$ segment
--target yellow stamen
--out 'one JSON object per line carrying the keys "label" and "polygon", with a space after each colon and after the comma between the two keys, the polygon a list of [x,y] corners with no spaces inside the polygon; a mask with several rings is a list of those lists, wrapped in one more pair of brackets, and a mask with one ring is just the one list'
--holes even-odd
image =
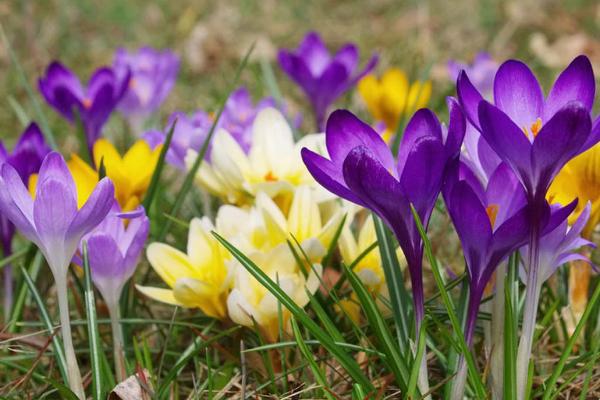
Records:
{"label": "yellow stamen", "polygon": [[531,124],[529,131],[528,132],[527,127],[524,126],[522,129],[525,134],[528,138],[530,137],[529,132],[531,132],[531,137],[533,138],[537,137],[538,134],[541,129],[542,125],[542,119],[538,117],[535,122]]}
{"label": "yellow stamen", "polygon": [[265,181],[276,181],[278,180],[276,176],[274,175],[272,171],[269,171],[264,177]]}
{"label": "yellow stamen", "polygon": [[500,207],[496,204],[492,204],[487,207],[486,208],[486,213],[490,221],[492,228],[494,227],[499,208]]}

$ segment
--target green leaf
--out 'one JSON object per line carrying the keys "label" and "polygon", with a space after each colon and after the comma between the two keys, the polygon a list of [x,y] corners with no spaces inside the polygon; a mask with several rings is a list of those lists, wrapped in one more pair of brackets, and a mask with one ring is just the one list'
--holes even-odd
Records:
{"label": "green leaf", "polygon": [[344,266],[348,281],[349,281],[369,322],[369,326],[374,332],[381,347],[379,350],[386,355],[383,361],[396,378],[396,382],[403,392],[407,392],[409,377],[410,374],[399,348],[390,331],[388,326],[372,296],[365,287],[355,273],[346,266]]}
{"label": "green leaf", "polygon": [[409,383],[408,381],[407,397],[410,399],[414,398],[417,386],[418,379],[422,363],[423,358],[425,354],[426,344],[426,340],[427,318],[423,319],[421,329],[420,329],[417,347],[417,352],[413,361],[413,365],[410,374]]}
{"label": "green leaf", "polygon": [[303,324],[318,341],[335,357],[342,368],[344,368],[354,381],[359,383],[372,392],[374,388],[371,382],[362,372],[356,361],[344,350],[335,344],[328,333],[322,329],[271,279],[254,263],[225,239],[215,232],[212,233],[216,238],[241,264],[249,273],[281,302],[294,316],[299,321]]}
{"label": "green leaf", "polygon": [[515,276],[516,265],[512,256],[509,265],[509,271],[505,280],[505,291],[504,296],[505,300],[504,337],[504,380],[502,386],[503,388],[504,398],[511,399],[517,397],[517,388],[516,365],[517,349],[518,343],[517,336],[518,324],[515,312],[514,296],[513,293],[514,287],[513,280]]}
{"label": "green leaf", "polygon": [[464,334],[457,316],[449,294],[446,290],[440,269],[436,259],[433,254],[431,244],[426,234],[418,213],[411,203],[411,211],[421,237],[424,243],[425,253],[430,263],[436,284],[449,317],[452,327],[458,338],[458,344],[467,364],[469,378],[473,384],[478,398],[486,398],[486,393],[485,386],[482,381],[480,376],[477,371],[475,363],[472,354],[467,345],[464,338]]}
{"label": "green leaf", "polygon": [[347,216],[347,214],[345,214],[342,219],[339,225],[329,246],[328,250],[326,254],[323,258],[321,263],[324,269],[329,265],[337,247],[338,242],[345,224]]}
{"label": "green leaf", "polygon": [[66,360],[62,346],[59,339],[54,332],[54,327],[40,295],[36,288],[34,283],[27,270],[21,267],[21,271],[25,281],[39,309],[40,317],[46,328],[52,336],[52,347],[63,381],[68,383],[68,377]]}
{"label": "green leaf", "polygon": [[[20,284],[20,285],[11,313],[11,317],[8,326],[8,331],[13,334],[19,330],[17,323],[21,317],[28,296],[29,290],[24,280]],[[27,248],[26,254],[34,251],[29,269],[29,273],[32,281],[35,282],[40,270],[44,259],[42,253],[38,251],[32,243]]]}
{"label": "green leaf", "polygon": [[151,179],[148,189],[144,198],[143,205],[147,213],[148,213],[155,197],[158,188],[158,184],[165,164],[166,155],[171,143],[175,128],[178,120],[177,121],[177,117],[173,122],[165,139],[165,141],[161,149],[158,160]]}
{"label": "green leaf", "polygon": [[49,378],[45,378],[45,381],[49,384],[54,387],[61,397],[61,399],[66,400],[80,400],[70,389],[70,388],[61,383],[58,382]]}
{"label": "green leaf", "polygon": [[89,347],[91,363],[92,385],[92,397],[96,400],[100,400],[104,398],[101,358],[100,355],[102,351],[100,344],[100,340],[97,323],[95,302],[94,289],[92,282],[91,273],[89,264],[87,243],[84,240],[82,253],[84,272],[84,295],[87,320],[87,325],[89,341]]}
{"label": "green leaf", "polygon": [[[221,99],[219,108],[212,125],[192,166],[186,176],[183,184],[177,195],[171,210],[168,214],[175,217],[182,206],[187,194],[192,187],[197,172],[201,165],[207,151],[218,122],[224,109],[227,100],[236,86],[254,48],[254,43],[249,49],[239,66],[236,72],[235,76],[225,97]],[[172,220],[166,220],[162,229],[159,234],[159,241],[163,241],[171,226]]]}
{"label": "green leaf", "polygon": [[305,342],[303,338],[297,323],[295,319],[292,316],[291,320],[292,328],[296,341],[298,348],[303,356],[308,362],[310,367],[317,382],[321,387],[325,388],[324,392],[324,396],[331,400],[335,400],[330,391],[329,386],[325,377],[323,373],[315,361],[311,352]]}

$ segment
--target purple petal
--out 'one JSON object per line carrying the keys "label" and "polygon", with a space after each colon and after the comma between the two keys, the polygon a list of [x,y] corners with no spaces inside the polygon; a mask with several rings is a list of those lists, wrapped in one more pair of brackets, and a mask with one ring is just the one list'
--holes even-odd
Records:
{"label": "purple petal", "polygon": [[351,80],[348,85],[348,89],[349,88],[353,86],[357,83],[365,76],[371,72],[377,65],[379,60],[379,56],[375,53],[369,60],[365,66],[360,72],[353,76]]}
{"label": "purple petal", "polygon": [[111,209],[114,202],[114,187],[109,178],[103,178],[96,186],[94,190],[86,202],[76,215],[69,227],[67,233],[67,237],[80,237],[94,228],[103,220]]}
{"label": "purple petal", "polygon": [[448,158],[453,158],[458,155],[466,133],[466,119],[456,99],[449,97],[447,99],[447,105],[449,113],[449,122],[447,132],[447,136],[444,141]]}
{"label": "purple petal", "polygon": [[348,76],[352,74],[358,65],[359,57],[358,50],[356,46],[352,44],[346,44],[333,56],[333,60],[338,62],[342,64],[348,72]]}
{"label": "purple petal", "polygon": [[465,71],[462,71],[459,75],[457,82],[457,96],[465,114],[470,123],[480,131],[478,108],[479,104],[483,99],[482,96],[469,79]]}
{"label": "purple petal", "polygon": [[46,251],[53,251],[52,243],[60,243],[65,241],[66,237],[65,235],[77,212],[77,204],[76,197],[66,183],[56,178],[47,178],[43,181],[38,183],[36,194],[33,207],[33,213],[36,229],[41,241],[46,247]]}
{"label": "purple petal", "polygon": [[579,200],[577,198],[570,203],[566,206],[557,208],[553,208],[548,218],[542,228],[542,236],[546,235],[553,231],[562,223],[567,220],[567,219],[575,209]]}
{"label": "purple petal", "polygon": [[592,126],[591,132],[586,141],[582,147],[579,152],[582,153],[589,149],[595,145],[599,142],[600,142],[600,117],[597,117],[594,122]]}
{"label": "purple petal", "polygon": [[384,166],[391,171],[394,167],[395,162],[391,152],[387,145],[380,135],[374,131],[372,127],[363,122],[350,112],[346,110],[337,110],[331,114],[327,122],[326,133],[326,144],[329,155],[333,163],[339,165],[341,171],[341,166],[349,152],[354,148],[363,145],[371,150]]}
{"label": "purple petal", "polygon": [[11,165],[5,163],[0,165],[0,214],[10,220],[22,234],[32,241],[37,243],[38,241],[33,214],[33,200],[26,188],[17,172]]}
{"label": "purple petal", "polygon": [[544,109],[544,116],[543,121],[548,121],[557,112],[568,103],[572,101],[579,101],[589,112],[592,110],[595,93],[595,82],[593,69],[589,59],[585,56],[581,55],[574,59],[570,64],[559,76],[553,86],[548,96]]}
{"label": "purple petal", "polygon": [[486,191],[487,205],[498,205],[498,210],[495,222],[495,226],[499,226],[516,211],[525,206],[527,201],[525,192],[521,184],[510,167],[502,162],[490,177]]}
{"label": "purple petal", "polygon": [[537,80],[527,65],[517,60],[509,60],[502,64],[497,72],[494,83],[494,97],[495,105],[507,115],[520,128],[528,128],[535,122],[537,118],[541,118],[543,113],[544,99],[542,90]]}
{"label": "purple petal", "polygon": [[425,109],[419,109],[412,117],[408,123],[404,132],[400,146],[398,156],[398,160],[396,169],[399,177],[403,174],[403,170],[407,161],[408,156],[411,152],[416,142],[420,141],[424,137],[428,137],[439,141],[441,146],[443,142],[441,126],[436,116],[431,110]]}
{"label": "purple petal", "polygon": [[68,168],[64,159],[60,153],[56,152],[50,152],[44,159],[40,168],[36,193],[36,199],[38,195],[37,193],[46,180],[55,180],[62,183],[68,195],[74,199],[77,199],[77,192],[74,180]]}
{"label": "purple petal", "polygon": [[319,77],[327,67],[331,60],[329,52],[318,33],[314,32],[309,32],[305,37],[299,46],[297,51],[297,55],[304,60],[313,77]]}

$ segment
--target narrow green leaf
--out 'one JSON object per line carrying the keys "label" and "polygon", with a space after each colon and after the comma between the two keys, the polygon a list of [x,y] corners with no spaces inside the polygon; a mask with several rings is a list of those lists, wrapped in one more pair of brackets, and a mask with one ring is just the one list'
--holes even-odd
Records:
{"label": "narrow green leaf", "polygon": [[156,167],[155,168],[148,189],[144,198],[143,205],[146,211],[148,213],[152,204],[158,188],[158,184],[165,164],[166,155],[170,146],[172,139],[176,126],[178,120],[176,118],[172,124],[166,137],[163,145],[160,152]]}
{"label": "narrow green leaf", "polygon": [[57,144],[55,138],[48,122],[41,108],[36,95],[34,93],[26,75],[6,35],[2,24],[0,22],[0,35],[4,45],[18,74],[22,84],[33,106],[39,122],[42,127],[42,131],[50,147],[56,150],[57,148]]}
{"label": "narrow green leaf", "polygon": [[408,381],[407,397],[410,399],[414,398],[417,386],[418,379],[422,363],[422,360],[425,354],[426,342],[427,318],[423,319],[421,329],[420,329],[417,347],[417,352],[413,361],[413,365],[410,374],[409,383]]}
{"label": "narrow green leaf", "polygon": [[345,272],[350,283],[369,322],[369,326],[374,332],[381,347],[379,350],[387,356],[382,360],[396,377],[396,382],[402,391],[407,391],[409,378],[410,374],[405,361],[396,342],[393,338],[388,326],[372,296],[364,286],[354,272],[345,266]]}
{"label": "narrow green leaf", "polygon": [[49,378],[45,378],[45,382],[46,382],[55,388],[56,390],[60,395],[61,399],[66,400],[80,400],[70,389],[70,388],[61,383],[58,382]]}
{"label": "narrow green leaf", "polygon": [[[192,166],[186,176],[181,188],[178,193],[172,208],[168,214],[174,217],[176,217],[184,201],[187,194],[192,187],[197,172],[201,165],[207,151],[217,125],[225,106],[227,100],[236,86],[254,48],[254,43],[249,49],[238,68],[226,96],[221,99],[219,108],[212,125]],[[173,222],[167,218],[162,229],[159,234],[158,240],[161,241],[165,238]]]}
{"label": "narrow green leaf", "polygon": [[54,333],[55,329],[50,318],[43,301],[39,293],[36,288],[34,283],[27,270],[21,267],[21,271],[25,281],[38,307],[41,319],[50,335],[53,335],[52,340],[52,347],[63,381],[68,383],[68,378],[66,360],[62,346],[58,337]]}
{"label": "narrow green leaf", "polygon": [[271,279],[255,264],[226,240],[215,232],[212,233],[217,239],[244,267],[247,271],[282,303],[294,316],[299,321],[307,328],[316,339],[320,341],[325,348],[336,358],[341,367],[345,369],[352,379],[372,391],[373,387],[372,383],[362,372],[356,361],[344,350],[335,344],[327,332],[322,329]]}
{"label": "narrow green leaf", "polygon": [[551,377],[547,380],[546,389],[544,393],[543,399],[548,400],[553,393],[557,381],[561,375],[568,358],[573,350],[579,336],[583,330],[591,313],[594,308],[596,303],[600,297],[600,284],[596,286],[596,287],[580,320],[577,325],[573,334],[569,339],[564,349],[558,362],[554,368]]}
{"label": "narrow green leaf", "polygon": [[23,248],[16,251],[9,256],[4,258],[0,261],[0,270],[7,265],[8,265],[19,259],[30,251],[31,247],[32,246],[27,246]]}
{"label": "narrow green leaf", "polygon": [[[16,298],[11,311],[11,316],[8,325],[8,331],[11,333],[16,333],[19,329],[18,322],[21,318],[21,316],[30,292],[24,280],[21,281]],[[31,243],[26,249],[26,253],[31,254],[30,251],[35,251],[32,258],[29,269],[29,273],[32,280],[35,283],[44,259],[42,253]],[[27,258],[24,262],[28,262]]]}
{"label": "narrow green leaf", "polygon": [[105,176],[106,178],[106,168],[104,162],[104,156],[102,156],[99,163],[98,171],[98,180],[102,180]]}
{"label": "narrow green leaf", "polygon": [[347,214],[345,214],[342,219],[339,225],[329,246],[326,254],[323,258],[321,263],[324,269],[329,265],[337,247],[338,242],[345,224],[347,218]]}
{"label": "narrow green leaf", "polygon": [[291,321],[292,328],[296,341],[298,348],[303,356],[308,362],[310,367],[317,382],[321,387],[326,388],[323,392],[324,392],[325,397],[331,400],[335,400],[335,399],[327,388],[329,388],[326,378],[314,359],[312,353],[307,346],[303,338],[295,318],[292,317],[290,321]]}
{"label": "narrow green leaf", "polygon": [[[513,286],[510,271],[505,280],[505,291],[504,295],[505,299],[504,339],[504,377],[503,388],[504,398],[509,399],[516,399],[517,395],[516,362],[518,341],[517,340],[517,330],[515,314],[512,294]],[[509,263],[509,267],[512,268],[510,265],[514,263]]]}
{"label": "narrow green leaf", "polygon": [[474,386],[478,398],[485,398],[486,394],[485,386],[482,381],[480,376],[477,371],[475,363],[472,354],[465,341],[463,331],[448,292],[446,291],[440,268],[435,257],[434,257],[430,242],[417,212],[411,203],[411,208],[412,214],[424,244],[425,252],[431,266],[434,278],[450,320],[452,327],[458,338],[458,343],[467,363],[468,372],[468,376]]}
{"label": "narrow green leaf", "polygon": [[92,282],[91,273],[89,264],[87,243],[84,240],[82,254],[84,270],[84,284],[85,288],[84,295],[87,320],[87,325],[89,341],[89,346],[91,366],[92,382],[92,397],[96,400],[100,400],[104,398],[104,394],[102,376],[102,369],[100,355],[102,351],[100,344],[100,340],[97,323],[95,302],[94,289]]}
{"label": "narrow green leaf", "polygon": [[341,342],[345,341],[341,333],[333,322],[328,315],[315,296],[313,295],[306,289],[306,293],[310,300],[311,307],[315,313],[318,318],[321,322],[334,341]]}
{"label": "narrow green leaf", "polygon": [[28,116],[26,112],[19,102],[12,96],[8,96],[7,99],[9,103],[9,104],[15,113],[20,123],[23,127],[24,128],[29,124],[32,119]]}

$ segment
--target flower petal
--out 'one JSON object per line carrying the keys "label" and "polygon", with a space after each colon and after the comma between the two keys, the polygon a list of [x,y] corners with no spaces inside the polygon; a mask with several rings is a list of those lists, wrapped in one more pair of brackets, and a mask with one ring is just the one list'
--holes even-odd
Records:
{"label": "flower petal", "polygon": [[10,220],[23,235],[33,242],[39,243],[39,239],[36,230],[33,214],[33,200],[17,172],[9,163],[0,164],[0,214]]}
{"label": "flower petal", "polygon": [[77,213],[66,233],[67,237],[80,237],[94,228],[104,219],[110,210],[114,203],[114,187],[109,178],[103,178],[96,186],[89,198],[83,206]]}
{"label": "flower petal", "polygon": [[479,116],[478,111],[479,103],[484,100],[482,96],[469,79],[465,71],[460,72],[457,82],[457,96],[465,114],[471,124],[473,124],[480,131]]}
{"label": "flower petal", "polygon": [[[442,130],[438,119],[432,111],[427,109],[421,109],[414,114],[407,125],[400,145],[396,170],[399,177],[403,176],[403,171],[409,155],[413,150],[416,143],[422,140],[422,138],[426,138],[438,141],[441,147],[443,144]],[[389,169],[388,165],[384,165],[388,170],[393,171],[394,169]]]}

